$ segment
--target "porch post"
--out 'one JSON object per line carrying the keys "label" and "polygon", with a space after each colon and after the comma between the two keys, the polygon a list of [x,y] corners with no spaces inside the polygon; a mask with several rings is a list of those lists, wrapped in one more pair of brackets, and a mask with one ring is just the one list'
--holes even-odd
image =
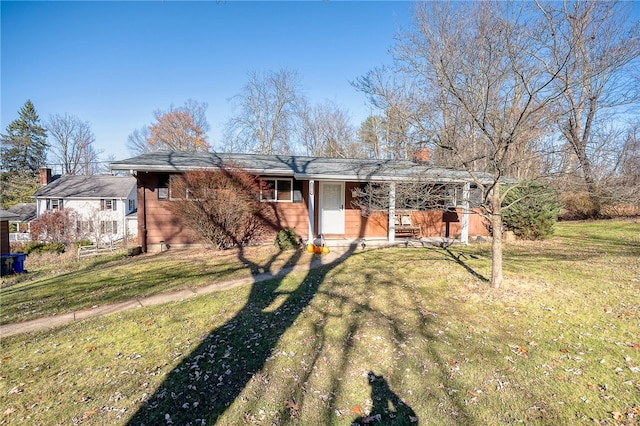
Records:
{"label": "porch post", "polygon": [[315,180],[309,180],[308,185],[308,217],[309,221],[308,232],[308,244],[313,243],[315,231],[314,225],[315,209],[315,193],[314,188]]}
{"label": "porch post", "polygon": [[461,243],[468,244],[469,218],[469,205],[470,187],[470,183],[466,182],[463,187],[462,194],[463,201],[462,206],[462,215],[461,238]]}
{"label": "porch post", "polygon": [[388,211],[389,215],[388,222],[388,240],[391,244],[395,242],[395,215],[396,193],[396,186],[395,182],[391,182],[389,188],[389,207]]}

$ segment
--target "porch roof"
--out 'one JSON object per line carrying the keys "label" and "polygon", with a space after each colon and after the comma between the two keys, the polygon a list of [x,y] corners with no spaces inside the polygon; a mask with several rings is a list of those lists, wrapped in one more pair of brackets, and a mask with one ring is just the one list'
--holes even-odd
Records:
{"label": "porch roof", "polygon": [[8,209],[9,212],[19,216],[19,219],[12,219],[12,221],[31,222],[37,218],[37,208],[36,203],[20,203],[13,206]]}
{"label": "porch roof", "polygon": [[[332,180],[366,182],[371,181],[404,181],[418,179],[426,181],[449,182],[466,182],[472,180],[468,171],[435,167],[427,164],[406,160],[350,159],[297,156],[184,152],[175,151],[159,151],[143,154],[133,158],[112,162],[110,169],[134,172],[181,172],[197,170],[213,170],[228,166],[236,166],[250,173],[259,175],[291,177],[302,180]],[[481,180],[490,182],[493,178],[487,173],[477,173]]]}

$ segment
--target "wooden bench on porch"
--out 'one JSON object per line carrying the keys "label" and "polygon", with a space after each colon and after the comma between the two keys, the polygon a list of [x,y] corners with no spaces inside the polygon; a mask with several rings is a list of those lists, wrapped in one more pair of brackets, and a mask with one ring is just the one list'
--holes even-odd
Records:
{"label": "wooden bench on porch", "polygon": [[414,226],[412,222],[412,215],[410,211],[405,212],[399,212],[394,216],[395,230],[395,237],[403,237],[420,238],[422,235],[420,226]]}

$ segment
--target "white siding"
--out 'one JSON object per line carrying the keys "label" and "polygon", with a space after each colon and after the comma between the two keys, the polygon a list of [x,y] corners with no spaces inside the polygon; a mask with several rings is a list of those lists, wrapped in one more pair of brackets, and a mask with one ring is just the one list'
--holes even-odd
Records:
{"label": "white siding", "polygon": [[[81,199],[67,198],[63,199],[63,207],[72,209],[77,213],[79,221],[91,223],[91,231],[87,230],[86,237],[95,242],[107,243],[134,237],[137,233],[137,225],[130,224],[131,220],[125,219],[128,214],[136,210],[137,202],[137,194],[135,186],[127,198],[116,198],[116,208],[108,210],[102,208],[104,204],[102,198],[88,199]],[[44,198],[36,200],[38,217],[47,211],[48,200]],[[116,233],[112,232],[115,223]]]}

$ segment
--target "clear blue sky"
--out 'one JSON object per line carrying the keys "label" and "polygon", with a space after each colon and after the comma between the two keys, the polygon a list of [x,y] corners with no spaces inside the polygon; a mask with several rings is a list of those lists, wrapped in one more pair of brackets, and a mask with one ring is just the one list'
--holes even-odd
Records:
{"label": "clear blue sky", "polygon": [[411,22],[414,5],[410,2],[336,1],[243,2],[239,1],[39,2],[2,0],[1,7],[1,133],[18,115],[18,109],[30,98],[43,122],[54,113],[69,113],[89,122],[96,137],[95,147],[120,159],[131,157],[125,146],[128,134],[153,121],[153,111],[181,105],[189,98],[208,103],[209,141],[214,147],[219,145],[222,126],[232,114],[230,98],[239,93],[247,81],[247,72],[286,69],[298,72],[306,96],[313,103],[330,100],[349,111],[354,125],[359,125],[369,112],[365,97],[349,83],[373,68],[389,62],[388,48],[393,45],[393,35]]}

